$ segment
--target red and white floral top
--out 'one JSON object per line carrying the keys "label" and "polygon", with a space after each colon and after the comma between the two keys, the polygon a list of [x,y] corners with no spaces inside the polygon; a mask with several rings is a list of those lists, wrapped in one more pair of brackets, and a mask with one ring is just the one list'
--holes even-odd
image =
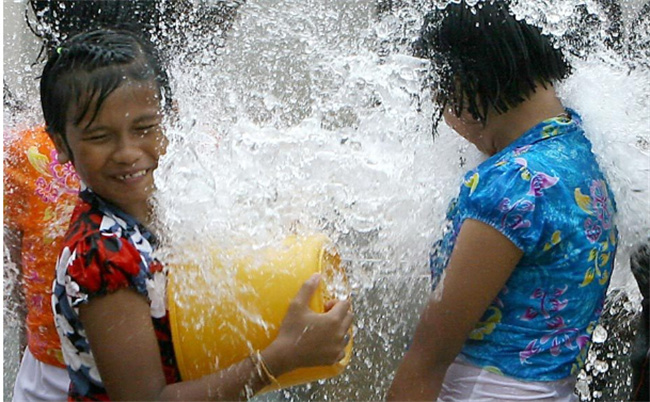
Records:
{"label": "red and white floral top", "polygon": [[79,316],[79,307],[96,297],[108,294],[123,288],[130,288],[147,297],[158,342],[167,384],[180,381],[172,344],[168,313],[165,304],[166,277],[161,263],[152,256],[156,242],[154,235],[132,217],[104,200],[87,188],[80,193],[80,201],[76,207],[58,260],[53,290],[52,302],[57,328],[61,341],[63,354],[71,379],[69,400],[109,400]]}

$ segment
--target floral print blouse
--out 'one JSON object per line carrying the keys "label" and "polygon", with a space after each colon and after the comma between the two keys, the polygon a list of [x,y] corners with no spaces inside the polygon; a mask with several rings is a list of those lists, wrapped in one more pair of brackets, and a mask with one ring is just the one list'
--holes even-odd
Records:
{"label": "floral print blouse", "polygon": [[79,318],[79,307],[96,297],[108,294],[123,288],[130,288],[147,297],[158,342],[167,383],[173,383],[180,380],[172,346],[171,335],[165,301],[166,278],[161,264],[152,255],[156,243],[154,235],[129,215],[102,199],[87,188],[80,193],[80,201],[76,207],[57,263],[52,302],[56,325],[61,341],[63,354],[71,380],[68,400],[109,400],[100,376],[82,324]]}
{"label": "floral print blouse", "polygon": [[20,262],[22,280],[20,284],[24,303],[26,332],[29,349],[36,359],[45,364],[65,368],[58,334],[54,324],[51,302],[52,282],[55,276],[54,266],[78,196],[79,180],[71,163],[59,164],[54,145],[43,127],[39,126],[15,133],[12,140],[5,141],[4,156],[4,222],[5,236],[10,231],[19,235]]}
{"label": "floral print blouse", "polygon": [[433,247],[430,263],[435,287],[447,264],[457,236],[465,219],[473,219],[489,225],[511,240],[524,254],[511,276],[471,333],[460,354],[469,361],[487,370],[523,380],[538,381],[555,381],[576,373],[582,366],[591,334],[600,315],[612,270],[618,235],[614,224],[615,202],[582,128],[580,118],[574,111],[568,109],[568,114],[543,121],[528,131],[508,146],[465,175],[458,197],[450,203],[442,238]]}

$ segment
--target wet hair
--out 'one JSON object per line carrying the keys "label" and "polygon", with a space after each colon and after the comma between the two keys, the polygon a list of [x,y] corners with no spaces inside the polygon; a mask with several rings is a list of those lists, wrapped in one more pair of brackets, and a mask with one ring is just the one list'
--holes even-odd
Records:
{"label": "wet hair", "polygon": [[215,48],[224,46],[226,32],[230,30],[238,9],[246,0],[213,1],[179,0],[28,0],[25,18],[28,26],[33,33],[43,41],[43,48],[37,58],[39,62],[44,52],[59,45],[64,40],[76,34],[97,29],[109,29],[128,30],[156,44],[166,60],[175,56],[187,62],[205,54],[216,54]]}
{"label": "wet hair", "polygon": [[626,56],[635,61],[636,64],[643,68],[650,69],[650,3],[645,3],[633,21],[629,29],[630,34],[626,48]]}
{"label": "wet hair", "polygon": [[43,47],[38,59],[50,49],[57,47],[68,38],[80,33],[100,29],[108,29],[127,30],[140,36],[145,40],[154,41],[160,34],[161,21],[166,18],[165,12],[168,8],[161,7],[161,0],[29,0],[25,16],[26,22],[30,30],[43,41]]}
{"label": "wet hair", "polygon": [[171,107],[171,93],[168,77],[153,46],[129,31],[97,30],[73,36],[59,47],[49,52],[49,56],[41,77],[40,87],[41,103],[47,131],[50,135],[61,135],[67,146],[65,127],[69,119],[79,125],[86,115],[90,116],[90,124],[93,122],[107,97],[120,86],[127,82],[153,82],[157,84],[160,94],[160,102],[162,109],[168,111]]}
{"label": "wet hair", "polygon": [[426,15],[418,37],[413,46],[414,56],[431,60],[432,68],[431,86],[438,109],[434,116],[434,133],[446,107],[450,107],[458,118],[463,110],[467,110],[473,118],[486,124],[490,108],[503,113],[525,101],[538,85],[546,86],[566,77],[570,72],[570,66],[561,51],[553,46],[549,37],[542,34],[540,29],[516,18],[509,10],[507,1],[484,0],[472,7],[464,0],[458,3],[452,2],[443,9],[436,9]]}

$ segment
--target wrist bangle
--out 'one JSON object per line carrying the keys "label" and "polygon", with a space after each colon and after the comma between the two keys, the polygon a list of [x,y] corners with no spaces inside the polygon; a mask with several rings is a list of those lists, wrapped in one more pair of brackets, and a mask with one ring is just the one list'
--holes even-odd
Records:
{"label": "wrist bangle", "polygon": [[280,389],[280,384],[276,377],[271,373],[262,356],[259,350],[256,350],[250,357],[259,373],[264,375],[265,379],[270,383],[275,385]]}

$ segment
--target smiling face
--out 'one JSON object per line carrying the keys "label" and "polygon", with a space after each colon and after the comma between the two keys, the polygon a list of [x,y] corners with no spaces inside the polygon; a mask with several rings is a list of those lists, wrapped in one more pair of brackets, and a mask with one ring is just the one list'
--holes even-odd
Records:
{"label": "smiling face", "polygon": [[148,199],[154,189],[153,172],[158,165],[158,161],[166,146],[166,140],[161,125],[162,121],[159,92],[155,83],[127,81],[116,89],[106,98],[96,116],[92,120],[92,107],[77,125],[72,118],[76,113],[68,113],[66,124],[66,133],[68,148],[60,135],[53,136],[62,162],[72,160],[78,174],[84,183],[97,194],[141,221],[146,221],[149,209]]}

